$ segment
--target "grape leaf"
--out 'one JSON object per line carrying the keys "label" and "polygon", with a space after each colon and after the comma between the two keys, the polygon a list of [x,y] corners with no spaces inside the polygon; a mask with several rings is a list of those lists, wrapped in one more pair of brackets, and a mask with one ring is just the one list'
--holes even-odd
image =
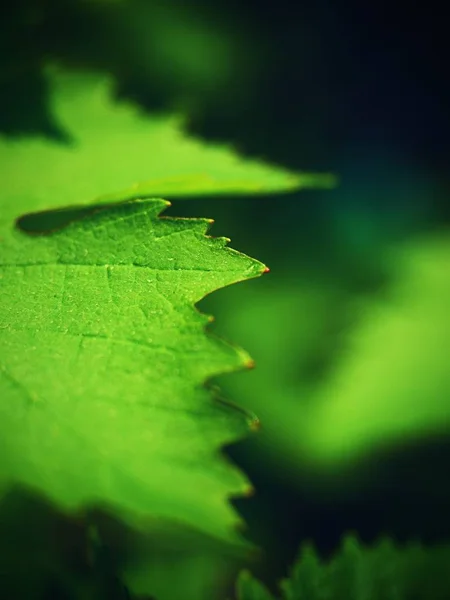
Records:
{"label": "grape leaf", "polygon": [[237,539],[230,526],[239,520],[224,499],[249,489],[244,477],[217,456],[218,447],[244,434],[248,425],[244,416],[222,403],[213,404],[202,384],[212,376],[251,364],[247,354],[203,334],[207,319],[192,306],[205,295],[219,287],[260,274],[265,268],[259,263],[223,247],[227,240],[205,237],[209,221],[157,219],[164,202],[156,200],[123,205],[92,216],[45,237],[27,236],[12,227],[13,221],[25,213],[66,207],[99,205],[147,197],[221,193],[249,193],[279,191],[310,185],[328,185],[329,179],[313,175],[296,175],[260,162],[242,160],[228,147],[208,145],[185,136],[178,117],[143,115],[132,104],[113,102],[110,82],[96,74],[65,72],[49,69],[50,104],[66,141],[38,137],[0,138],[2,209],[0,215],[1,334],[0,485],[7,489],[18,482],[46,494],[63,508],[72,509],[100,501],[134,521],[157,515],[193,525],[224,539]]}
{"label": "grape leaf", "polygon": [[244,476],[219,456],[218,447],[246,434],[250,419],[224,403],[214,402],[203,384],[213,376],[250,365],[248,354],[203,332],[209,317],[196,311],[194,304],[213,290],[263,273],[264,265],[225,247],[228,239],[205,236],[210,220],[161,218],[157,216],[168,203],[156,199],[129,202],[98,211],[48,236],[29,236],[19,231],[11,231],[0,255],[1,298],[0,303],[1,358],[0,377],[0,490],[20,484],[45,495],[64,510],[74,511],[100,502],[128,522],[141,528],[151,516],[184,523],[223,540],[238,541],[234,526],[240,521],[226,499],[231,495],[245,493],[249,486]]}
{"label": "grape leaf", "polygon": [[[301,551],[289,579],[284,580],[280,585],[283,600],[365,600],[409,600],[413,598],[426,598],[430,600],[442,600],[450,595],[450,578],[448,572],[448,562],[450,558],[450,545],[426,547],[416,544],[410,544],[402,548],[397,547],[389,537],[381,539],[371,547],[365,547],[352,535],[346,535],[341,548],[330,561],[323,561],[318,558],[313,548],[306,548]],[[274,600],[261,584],[245,571],[239,578],[237,584],[238,600]]]}
{"label": "grape leaf", "polygon": [[146,116],[130,103],[113,101],[111,81],[95,73],[58,71],[54,68],[48,70],[52,112],[66,138],[65,142],[41,137],[9,138],[0,136],[0,153],[2,196],[2,220],[8,221],[28,211],[38,211],[76,205],[100,204],[137,198],[185,196],[207,194],[267,193],[293,190],[303,187],[333,185],[334,180],[330,175],[294,174],[284,169],[241,158],[231,148],[221,145],[213,146],[187,136],[183,129],[181,115]]}

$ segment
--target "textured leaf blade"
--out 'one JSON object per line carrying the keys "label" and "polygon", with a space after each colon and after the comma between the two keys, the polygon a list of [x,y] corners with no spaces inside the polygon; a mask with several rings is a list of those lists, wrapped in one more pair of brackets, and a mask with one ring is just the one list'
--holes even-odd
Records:
{"label": "textured leaf blade", "polygon": [[249,486],[243,475],[217,454],[220,446],[246,434],[248,423],[241,413],[217,402],[213,403],[203,383],[215,375],[244,367],[250,360],[244,352],[203,333],[209,318],[196,310],[193,303],[220,287],[258,275],[265,269],[260,263],[225,247],[226,239],[204,236],[210,221],[203,219],[160,219],[157,215],[168,203],[152,200],[124,204],[97,213],[53,235],[30,238],[16,231],[0,258],[1,294],[0,449],[0,488],[21,484],[43,493],[65,509],[74,510],[100,502],[134,524],[155,516],[184,522],[219,538],[238,540],[232,529],[239,519],[226,501],[228,496],[245,492]]}

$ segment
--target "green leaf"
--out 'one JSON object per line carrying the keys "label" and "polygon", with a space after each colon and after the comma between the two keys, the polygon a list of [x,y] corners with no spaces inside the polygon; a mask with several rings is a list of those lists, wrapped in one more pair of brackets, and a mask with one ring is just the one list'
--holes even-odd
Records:
{"label": "green leaf", "polygon": [[[353,535],[347,535],[343,541],[343,546],[329,562],[320,561],[310,545],[300,554],[290,579],[282,583],[282,600],[395,600],[409,600],[413,598],[427,598],[427,600],[443,600],[450,597],[450,579],[448,568],[450,557],[450,545],[424,548],[418,545],[410,545],[399,549],[390,538],[382,539],[371,547],[363,547]],[[257,596],[258,583],[247,574],[243,574],[238,582],[239,600],[271,600],[271,596]]]}
{"label": "green leaf", "polygon": [[314,548],[311,544],[306,544],[302,549],[296,564],[292,572],[290,579],[282,582],[281,586],[286,600],[297,600],[297,598],[311,600],[326,600],[324,575],[320,560]]}
{"label": "green leaf", "polygon": [[194,526],[223,539],[238,539],[232,528],[239,520],[225,499],[248,490],[247,480],[217,455],[219,447],[244,435],[248,428],[245,416],[221,402],[212,403],[202,384],[213,376],[251,364],[246,353],[203,334],[208,318],[195,311],[194,304],[215,289],[262,273],[264,266],[225,247],[226,240],[206,237],[209,220],[177,220],[156,218],[165,203],[158,200],[121,205],[115,210],[102,211],[47,237],[30,237],[12,228],[13,221],[25,213],[70,207],[99,205],[145,197],[201,194],[274,192],[330,182],[315,175],[299,175],[255,161],[244,161],[225,146],[209,146],[184,134],[179,116],[147,116],[130,104],[113,102],[110,81],[95,74],[66,73],[50,68],[51,108],[66,141],[34,137],[16,139],[0,138],[2,208],[0,216],[1,322],[0,487],[23,484],[43,493],[69,511],[100,501],[134,523],[157,516]]}
{"label": "green leaf", "polygon": [[237,583],[237,594],[238,600],[274,600],[273,597],[263,584],[257,580],[247,571],[242,571],[239,575]]}
{"label": "green leaf", "polygon": [[66,511],[75,511],[99,503],[141,530],[154,517],[184,523],[223,540],[234,541],[241,539],[233,529],[240,521],[226,499],[247,492],[249,485],[245,477],[218,454],[221,446],[247,434],[250,418],[220,401],[213,402],[203,384],[215,376],[250,365],[248,354],[203,332],[210,318],[196,311],[194,304],[215,289],[262,274],[264,265],[225,247],[227,239],[205,236],[210,220],[157,218],[167,203],[161,200],[134,201],[97,212],[49,236],[29,236],[13,230],[0,255],[1,298],[0,303],[0,490],[20,484],[43,494]]}
{"label": "green leaf", "polygon": [[432,434],[448,434],[450,424],[450,406],[448,400],[450,381],[448,358],[450,354],[450,321],[448,308],[450,304],[450,237],[442,234],[420,238],[393,249],[384,257],[392,276],[391,288],[380,299],[366,304],[355,304],[355,312],[358,316],[357,326],[347,340],[348,351],[343,354],[337,368],[320,390],[317,399],[317,410],[311,411],[310,427],[304,443],[319,462],[336,463],[348,461],[355,457],[367,455],[371,450],[413,441]]}
{"label": "green leaf", "polygon": [[367,575],[362,567],[363,551],[357,538],[353,535],[347,535],[343,541],[342,548],[340,552],[329,562],[327,569],[327,576],[329,581],[328,585],[332,586],[333,598],[346,598],[346,600],[358,600],[364,597],[365,590],[367,582],[364,576]]}
{"label": "green leaf", "polygon": [[203,142],[187,136],[183,129],[181,116],[147,116],[130,103],[112,101],[111,81],[96,74],[70,72],[66,73],[51,69],[48,74],[51,92],[50,101],[54,117],[67,138],[65,142],[39,137],[10,139],[6,137],[0,138],[0,154],[2,197],[2,221],[9,221],[26,212],[54,209],[71,205],[87,205],[108,203],[136,198],[181,196],[224,193],[228,194],[281,192],[311,186],[333,186],[333,178],[327,175],[293,174],[281,168],[270,166],[262,162],[241,159],[231,148],[221,145],[207,145]]}

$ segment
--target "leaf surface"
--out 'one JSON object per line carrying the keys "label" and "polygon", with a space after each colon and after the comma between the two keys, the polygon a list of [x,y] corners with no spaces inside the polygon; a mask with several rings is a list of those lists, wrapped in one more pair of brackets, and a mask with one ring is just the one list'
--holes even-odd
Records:
{"label": "leaf surface", "polygon": [[205,236],[210,220],[158,218],[158,214],[168,203],[162,200],[133,201],[99,211],[49,236],[30,236],[12,230],[0,254],[1,297],[0,302],[0,490],[21,484],[46,495],[63,509],[76,510],[100,503],[140,529],[151,516],[179,521],[219,538],[236,541],[238,537],[233,528],[239,520],[226,499],[231,495],[244,493],[249,487],[245,477],[219,455],[219,447],[247,433],[249,422],[241,412],[213,400],[203,384],[214,376],[249,365],[247,354],[203,332],[209,318],[196,310],[194,304],[215,289],[261,274],[264,265],[225,247],[227,239]]}
{"label": "leaf surface", "polygon": [[[219,456],[219,448],[248,432],[248,417],[220,402],[213,403],[203,384],[210,378],[251,364],[246,353],[203,333],[209,318],[195,311],[194,304],[215,289],[262,273],[263,265],[225,247],[227,240],[206,237],[209,221],[158,218],[166,202],[142,198],[199,194],[275,192],[330,182],[315,175],[296,175],[257,161],[244,160],[228,147],[205,144],[185,135],[179,116],[146,116],[129,103],[113,101],[111,81],[96,74],[48,70],[51,110],[65,138],[60,140],[40,137],[0,138],[0,292],[0,488],[21,484],[43,493],[65,509],[74,510],[99,502],[141,527],[142,521],[156,516],[199,528],[221,539],[238,539],[231,527],[239,521],[226,499],[249,489],[245,478]],[[105,209],[48,236],[27,236],[13,227],[14,221],[26,213],[114,203],[121,203],[116,209]]]}

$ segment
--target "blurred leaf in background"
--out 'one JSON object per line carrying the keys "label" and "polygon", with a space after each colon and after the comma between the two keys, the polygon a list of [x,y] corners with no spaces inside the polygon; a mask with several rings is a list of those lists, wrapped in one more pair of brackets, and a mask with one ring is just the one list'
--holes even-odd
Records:
{"label": "blurred leaf in background", "polygon": [[5,18],[0,21],[0,75],[1,98],[0,129],[9,133],[40,130],[55,134],[52,114],[44,102],[48,89],[42,67],[50,60],[69,66],[101,70],[114,76],[121,94],[137,100],[150,111],[189,111],[191,117],[201,115],[206,105],[212,102],[216,108],[234,105],[250,94],[257,55],[252,44],[236,25],[234,17],[205,4],[183,3],[173,0],[164,2],[141,0],[100,1],[92,0],[41,0],[23,0],[5,5]]}
{"label": "blurred leaf in background", "polygon": [[8,209],[16,216],[24,212],[90,204],[102,204],[134,198],[184,196],[206,194],[281,192],[304,186],[333,185],[333,177],[309,174],[295,175],[281,168],[269,167],[262,162],[241,160],[229,147],[208,145],[185,135],[177,116],[151,117],[141,114],[130,104],[112,102],[109,82],[95,74],[80,72],[57,72],[50,76],[52,92],[50,99],[53,117],[67,138],[66,142],[41,137],[23,136],[18,139],[0,137],[0,155],[2,166],[2,191],[7,200],[3,218],[9,218]]}
{"label": "blurred leaf in background", "polygon": [[[331,560],[324,562],[313,545],[304,542],[288,579],[283,580],[280,585],[282,595],[276,594],[284,600],[407,600],[414,598],[437,600],[444,600],[450,594],[450,579],[447,568],[450,552],[449,545],[441,545],[427,548],[415,543],[400,547],[387,537],[382,538],[370,547],[363,546],[356,536],[347,534],[343,540],[341,547]],[[273,600],[273,596],[245,570],[240,576],[237,586],[238,600]]]}
{"label": "blurred leaf in background", "polygon": [[221,325],[232,335],[252,346],[259,367],[247,378],[236,376],[222,383],[229,393],[259,415],[263,428],[258,441],[272,457],[276,452],[280,464],[289,464],[294,471],[303,463],[320,470],[359,461],[363,456],[380,448],[426,437],[431,434],[450,433],[450,417],[448,357],[450,353],[450,318],[447,311],[450,301],[450,243],[447,234],[415,239],[383,253],[378,257],[389,274],[390,283],[372,299],[358,297],[317,277],[313,280],[294,275],[240,291],[240,296],[223,303]]}

